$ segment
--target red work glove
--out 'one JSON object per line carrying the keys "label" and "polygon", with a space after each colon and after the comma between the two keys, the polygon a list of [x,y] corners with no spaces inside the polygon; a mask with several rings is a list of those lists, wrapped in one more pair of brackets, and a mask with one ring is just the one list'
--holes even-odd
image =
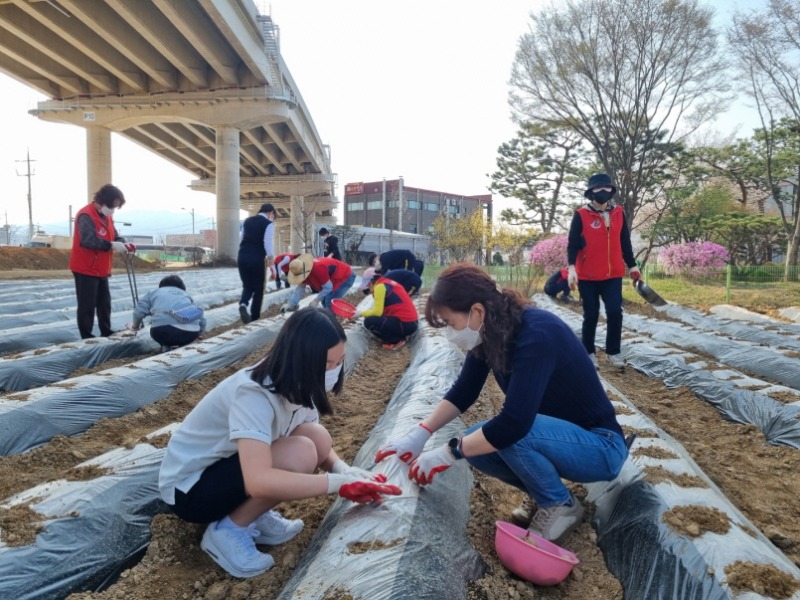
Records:
{"label": "red work glove", "polygon": [[136,248],[135,244],[131,243],[125,243],[124,245],[127,252],[130,253],[135,253],[136,249]]}
{"label": "red work glove", "polygon": [[422,454],[410,464],[409,477],[415,481],[420,485],[427,485],[431,483],[435,475],[448,469],[457,460],[447,445],[445,445],[428,452]]}
{"label": "red work glove", "polygon": [[374,478],[372,482],[361,481],[345,484],[341,486],[338,492],[340,496],[351,501],[359,503],[382,502],[384,495],[401,495],[402,491],[399,487],[391,484],[386,484],[386,475],[380,474]]}
{"label": "red work glove", "polygon": [[631,267],[629,270],[629,276],[631,279],[634,285],[635,285],[638,280],[641,279],[641,274],[640,270],[636,267]]}
{"label": "red work glove", "polygon": [[420,455],[424,446],[433,433],[421,424],[417,424],[411,431],[401,438],[395,441],[390,441],[380,447],[374,459],[376,463],[393,454],[397,455],[400,460],[407,464]]}

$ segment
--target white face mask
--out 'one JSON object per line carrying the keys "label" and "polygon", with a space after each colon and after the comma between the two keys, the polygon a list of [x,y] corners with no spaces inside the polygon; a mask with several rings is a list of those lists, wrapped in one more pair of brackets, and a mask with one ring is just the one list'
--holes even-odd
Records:
{"label": "white face mask", "polygon": [[467,324],[465,328],[457,330],[450,326],[446,326],[444,334],[447,340],[468,351],[481,343],[481,336],[480,329],[474,330],[469,327],[471,316],[471,311],[470,311]]}
{"label": "white face mask", "polygon": [[332,391],[338,381],[340,373],[342,369],[343,365],[341,364],[336,367],[332,369],[325,372],[325,391]]}
{"label": "white face mask", "polygon": [[106,216],[110,216],[114,214],[115,210],[116,209],[105,206],[101,206],[100,211],[101,213]]}

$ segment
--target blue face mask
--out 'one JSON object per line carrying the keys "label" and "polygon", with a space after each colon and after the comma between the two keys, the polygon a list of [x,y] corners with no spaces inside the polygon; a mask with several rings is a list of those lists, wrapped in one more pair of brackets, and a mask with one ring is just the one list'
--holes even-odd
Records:
{"label": "blue face mask", "polygon": [[332,369],[325,372],[325,391],[332,391],[338,381],[340,373],[342,369],[343,365],[341,364],[336,367]]}

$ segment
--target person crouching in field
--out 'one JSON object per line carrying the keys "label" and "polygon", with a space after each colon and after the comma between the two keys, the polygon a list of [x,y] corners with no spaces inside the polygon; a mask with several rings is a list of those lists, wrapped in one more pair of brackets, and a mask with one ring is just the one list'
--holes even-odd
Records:
{"label": "person crouching in field", "polygon": [[133,320],[129,327],[133,331],[140,329],[144,318],[148,316],[152,317],[150,336],[161,345],[161,350],[165,351],[192,343],[202,337],[207,325],[203,309],[197,306],[187,292],[183,281],[178,275],[170,275],[161,280],[157,289],[147,293],[139,302],[133,312]]}
{"label": "person crouching in field", "polygon": [[395,350],[400,348],[406,343],[406,339],[417,331],[419,316],[413,301],[401,284],[378,274],[374,274],[367,283],[368,288],[374,299],[374,304],[372,308],[362,311],[357,311],[352,318],[364,317],[364,325],[370,332],[381,340],[385,349]]}
{"label": "person crouching in field", "polygon": [[333,413],[329,395],[342,391],[346,335],[332,312],[319,308],[304,308],[287,318],[270,350],[257,365],[237,371],[210,391],[186,417],[169,441],[159,474],[160,494],[177,516],[189,522],[208,524],[200,547],[229,574],[243,578],[259,575],[273,566],[273,557],[258,550],[256,544],[275,545],[287,542],[303,529],[303,520],[285,518],[274,509],[282,502],[336,493],[355,502],[379,501],[383,494],[400,495],[400,488],[384,484],[386,478],[349,465],[335,453],[330,433],[319,423],[320,416]]}

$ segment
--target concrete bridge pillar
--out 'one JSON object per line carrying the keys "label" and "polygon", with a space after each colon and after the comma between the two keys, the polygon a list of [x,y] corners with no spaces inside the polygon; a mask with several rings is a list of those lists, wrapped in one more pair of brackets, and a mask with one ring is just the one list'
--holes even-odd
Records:
{"label": "concrete bridge pillar", "polygon": [[111,141],[111,131],[104,127],[92,126],[86,128],[87,166],[87,176],[88,194],[87,203],[91,202],[95,192],[99,190],[102,186],[109,183],[113,183],[112,176]]}
{"label": "concrete bridge pillar", "polygon": [[238,252],[239,234],[240,188],[239,159],[239,130],[233,127],[218,126],[216,130],[216,150],[217,164],[216,187],[218,242],[217,252],[218,256],[236,260]]}

